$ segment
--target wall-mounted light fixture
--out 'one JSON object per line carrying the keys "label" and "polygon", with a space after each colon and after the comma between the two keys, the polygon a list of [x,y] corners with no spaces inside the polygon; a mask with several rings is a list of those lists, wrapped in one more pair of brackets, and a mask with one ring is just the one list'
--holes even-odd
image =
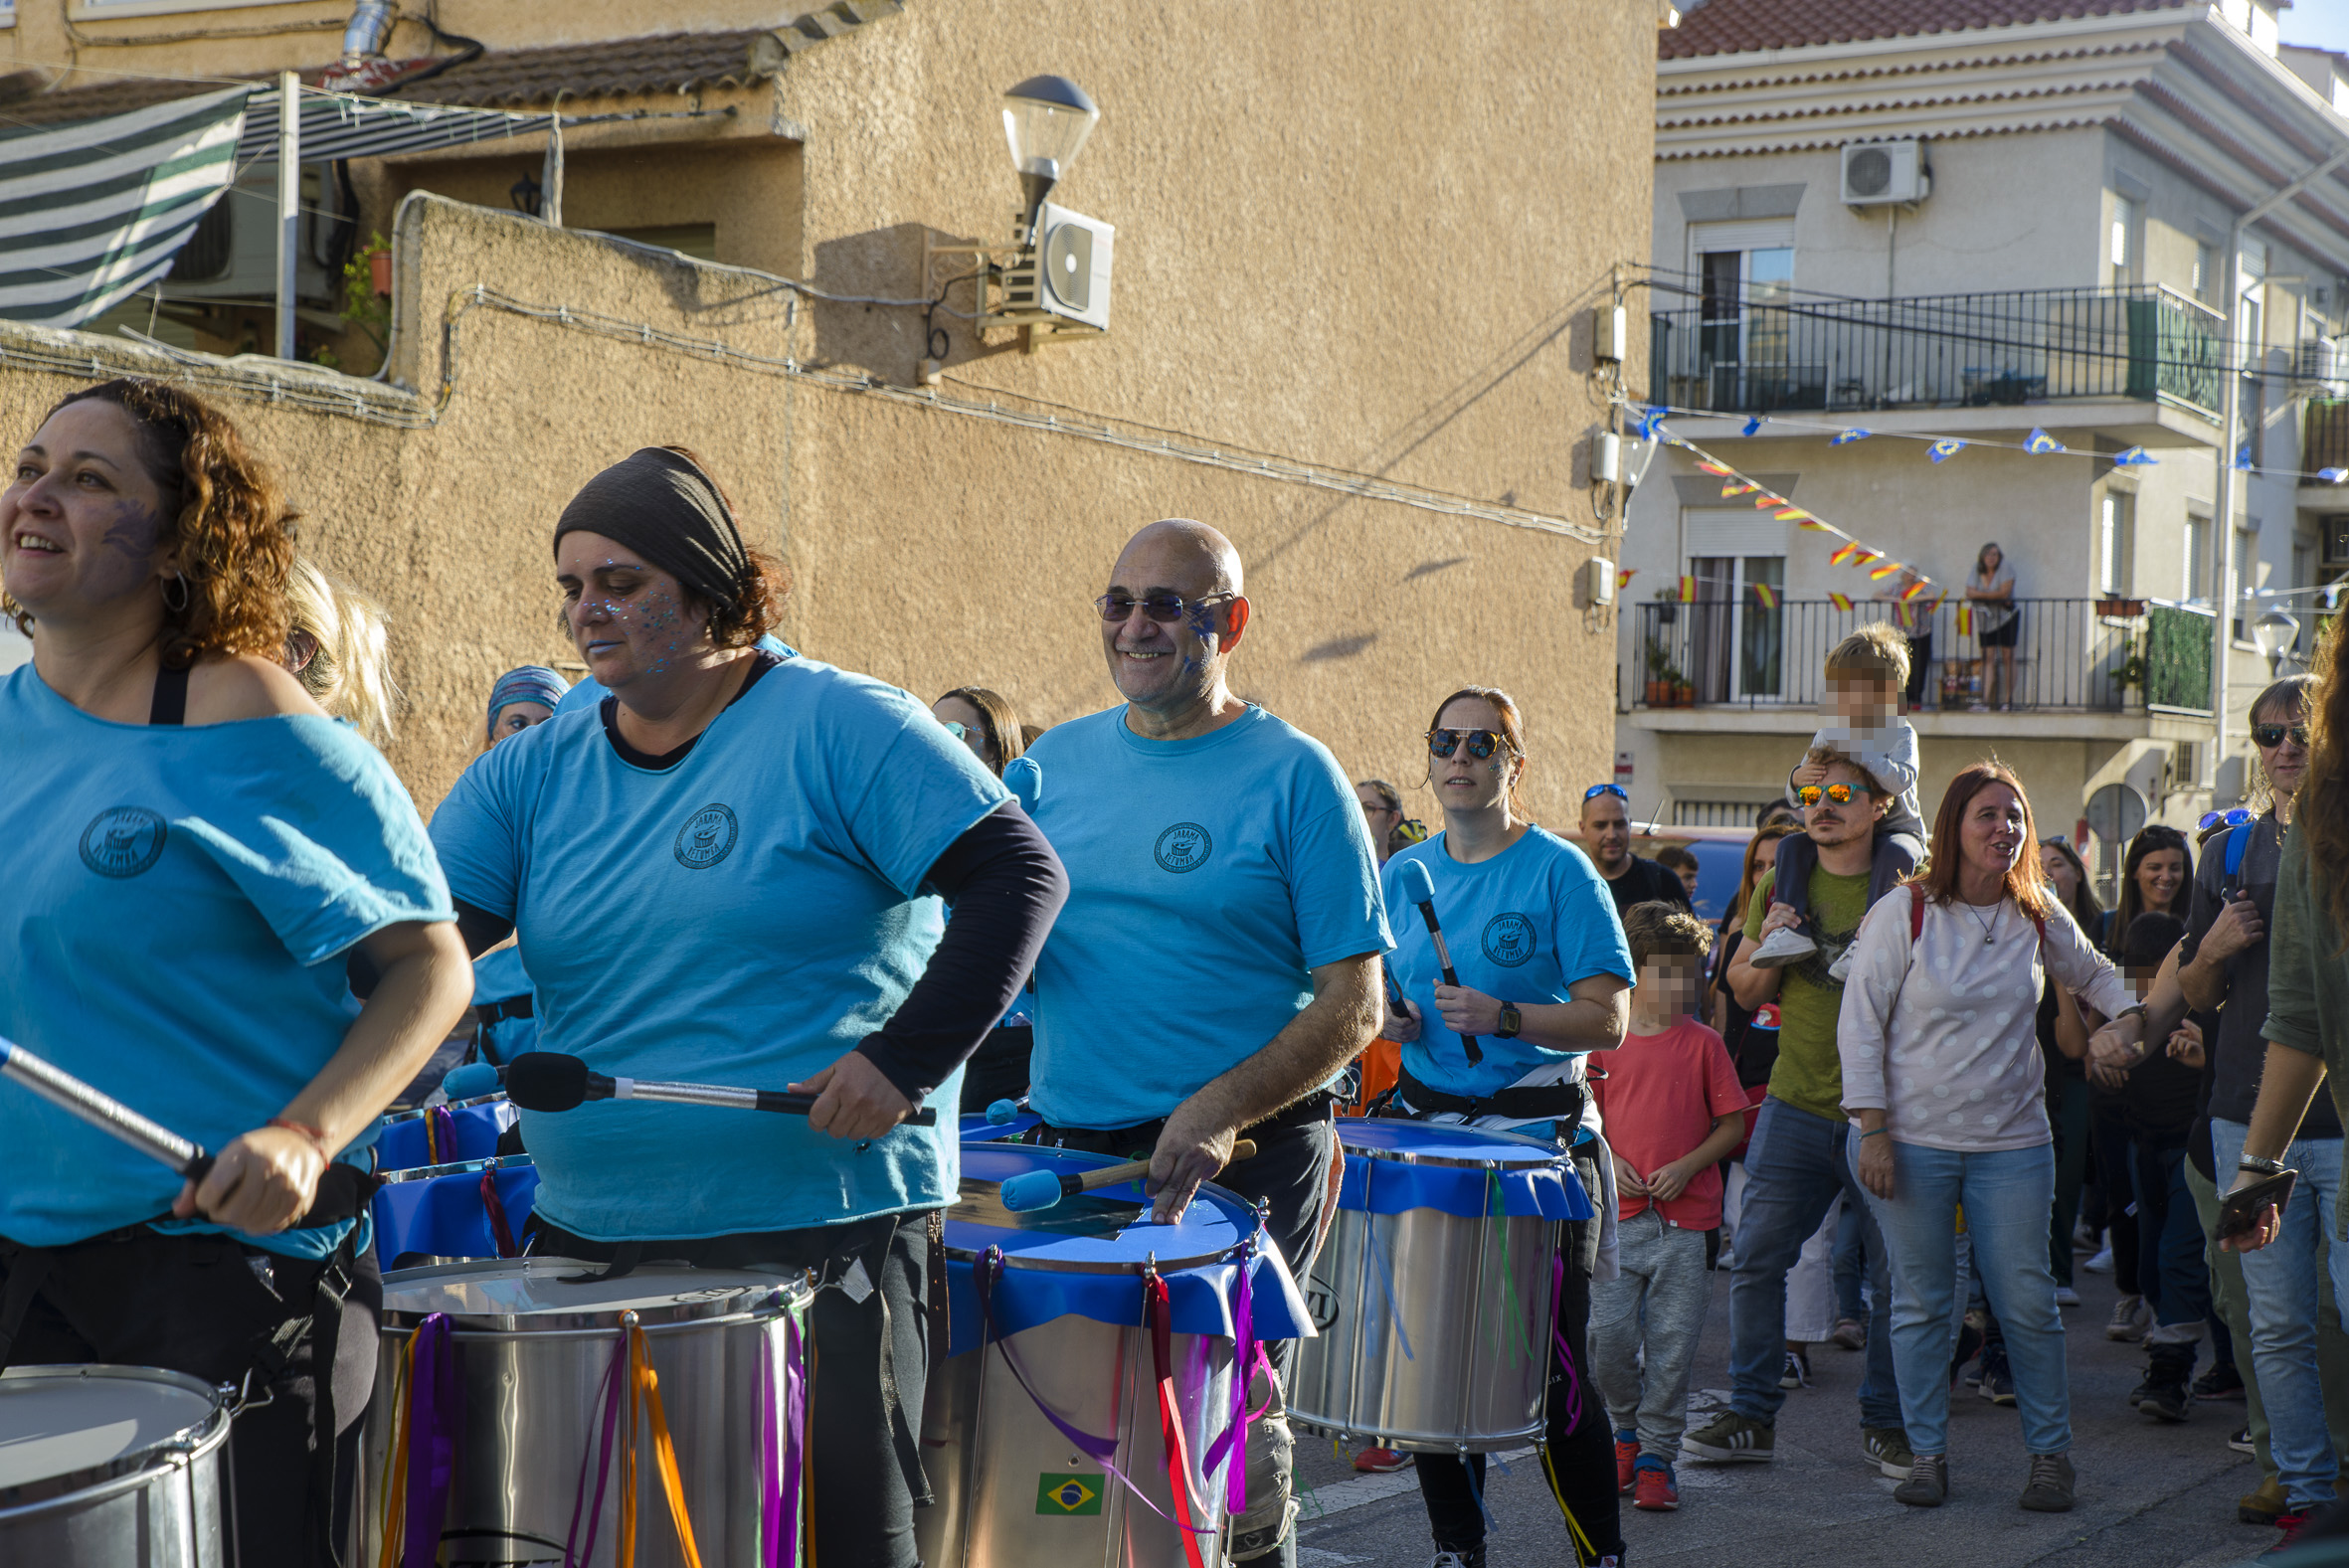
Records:
{"label": "wall-mounted light fixture", "polygon": [[[1108,326],[1114,227],[1050,203],[1048,198],[1065,178],[1101,116],[1099,108],[1081,87],[1063,76],[1039,75],[1020,82],[1004,94],[1000,110],[1008,150],[1020,182],[1023,202],[1013,221],[1011,242],[1004,245],[950,245],[924,240],[925,288],[936,287],[936,259],[976,257],[977,307],[975,329],[1016,328],[1027,353],[1048,342],[1104,335]],[[942,357],[934,336],[933,353],[922,364],[923,380],[935,382]]]}

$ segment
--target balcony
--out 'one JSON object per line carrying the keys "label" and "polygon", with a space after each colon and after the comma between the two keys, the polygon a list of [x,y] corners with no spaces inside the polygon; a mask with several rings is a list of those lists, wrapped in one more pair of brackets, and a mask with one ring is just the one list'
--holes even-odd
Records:
{"label": "balcony", "polygon": [[[1829,601],[1780,601],[1765,608],[1753,595],[1744,599],[1635,604],[1628,706],[1635,710],[1704,709],[1806,714],[1818,711],[1826,694],[1823,666],[1827,652],[1846,635],[1873,620],[1892,619],[1911,637],[1912,657],[1929,634],[1931,646],[1914,707],[1964,714],[1984,700],[1985,651],[1976,616],[1954,600],[1931,609],[1866,601],[1846,610]],[[2183,718],[2209,713],[2211,625],[2208,611],[2140,600],[2020,600],[2014,648],[2012,710],[2063,716],[2162,715]]]}
{"label": "balcony", "polygon": [[2215,420],[2220,401],[2221,317],[2165,287],[2051,289],[1885,299],[1746,303],[1722,300],[1651,316],[1651,402],[1721,415],[1765,415],[1785,412],[2017,407],[2069,400],[2158,404]]}

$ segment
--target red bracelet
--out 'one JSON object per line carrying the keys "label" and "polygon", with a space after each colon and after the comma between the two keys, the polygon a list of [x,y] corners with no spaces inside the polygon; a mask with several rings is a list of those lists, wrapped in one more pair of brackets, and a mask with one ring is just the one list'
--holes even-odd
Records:
{"label": "red bracelet", "polygon": [[327,1134],[322,1129],[280,1116],[271,1118],[267,1124],[268,1127],[291,1131],[306,1136],[323,1150],[327,1142]]}

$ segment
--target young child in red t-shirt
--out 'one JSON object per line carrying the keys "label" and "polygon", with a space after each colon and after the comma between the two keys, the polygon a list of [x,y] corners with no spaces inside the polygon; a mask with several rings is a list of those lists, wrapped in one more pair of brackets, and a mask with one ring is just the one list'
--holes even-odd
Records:
{"label": "young child in red t-shirt", "polygon": [[1692,1017],[1700,1004],[1702,963],[1713,937],[1708,927],[1678,904],[1655,902],[1633,906],[1623,920],[1637,974],[1629,1028],[1621,1047],[1594,1060],[1607,1076],[1593,1081],[1618,1189],[1619,1277],[1592,1285],[1589,1336],[1590,1369],[1615,1433],[1619,1487],[1642,1509],[1662,1512],[1679,1506],[1673,1463],[1685,1429],[1689,1371],[1711,1298],[1706,1262],[1706,1234],[1720,1224],[1723,1192],[1717,1163],[1744,1137],[1746,1097],[1721,1037]]}

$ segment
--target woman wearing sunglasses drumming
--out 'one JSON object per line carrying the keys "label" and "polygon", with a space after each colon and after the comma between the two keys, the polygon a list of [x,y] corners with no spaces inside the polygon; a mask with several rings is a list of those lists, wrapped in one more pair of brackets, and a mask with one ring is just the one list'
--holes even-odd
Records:
{"label": "woman wearing sunglasses drumming", "polygon": [[[1528,762],[1517,705],[1501,690],[1470,686],[1443,700],[1429,729],[1430,783],[1444,811],[1444,831],[1392,857],[1381,879],[1390,910],[1407,905],[1399,875],[1408,864],[1425,866],[1461,985],[1447,985],[1423,921],[1394,919],[1395,950],[1388,958],[1403,1006],[1387,1014],[1381,1034],[1402,1044],[1402,1069],[1392,1106],[1397,1115],[1526,1132],[1574,1143],[1574,1169],[1589,1193],[1601,1194],[1604,1143],[1585,1134],[1584,1053],[1619,1046],[1626,1026],[1632,958],[1605,883],[1580,851],[1528,819],[1519,790]],[[1582,1562],[1611,1563],[1622,1550],[1610,1435],[1591,1392],[1577,1400],[1553,1366],[1543,1458]],[[1477,1568],[1483,1561],[1483,1459],[1422,1454],[1416,1467],[1439,1556],[1446,1568]],[[1563,1228],[1564,1282],[1558,1324],[1577,1366],[1585,1366],[1591,1280],[1602,1224],[1595,1218]]]}

